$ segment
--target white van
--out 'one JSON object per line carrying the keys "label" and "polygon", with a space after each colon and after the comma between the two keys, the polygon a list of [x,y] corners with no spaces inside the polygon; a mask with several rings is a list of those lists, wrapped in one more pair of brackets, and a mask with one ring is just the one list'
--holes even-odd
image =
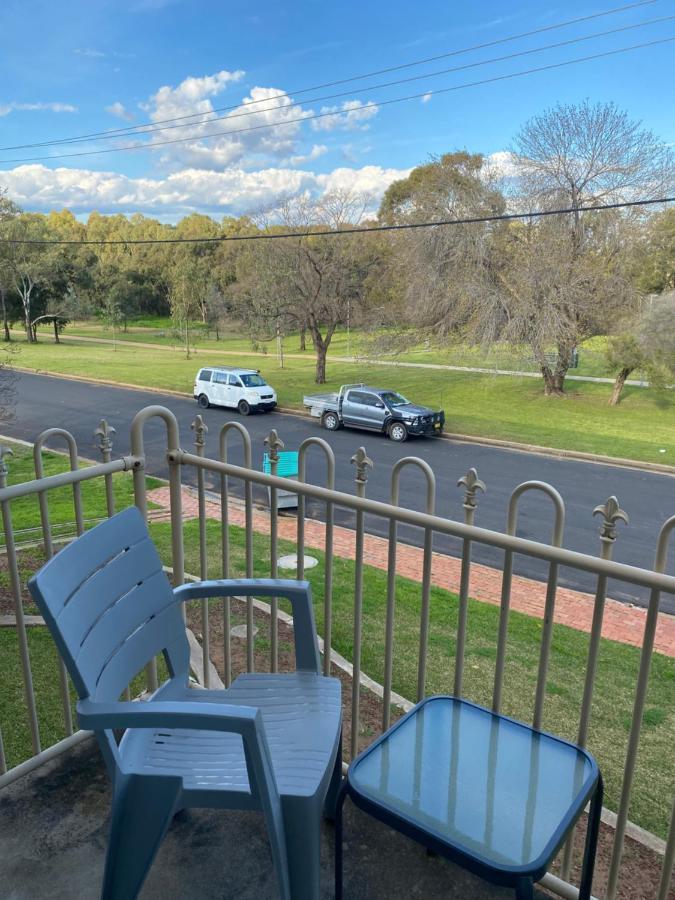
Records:
{"label": "white van", "polygon": [[270,411],[277,405],[276,392],[265,381],[257,370],[232,367],[218,367],[202,368],[197,374],[194,385],[193,394],[200,407],[207,408],[212,405],[235,408],[244,416],[253,411]]}

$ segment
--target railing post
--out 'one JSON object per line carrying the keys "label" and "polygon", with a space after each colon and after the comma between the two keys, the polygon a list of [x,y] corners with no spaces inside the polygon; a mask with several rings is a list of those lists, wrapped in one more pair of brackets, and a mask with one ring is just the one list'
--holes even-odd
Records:
{"label": "railing post", "polygon": [[[655,588],[651,590],[647,613],[632,718],[623,777],[621,794],[615,830],[615,836],[607,883],[606,900],[614,900],[618,883],[619,870],[624,841],[639,741],[645,704],[660,602],[660,591]],[[668,543],[671,534],[675,529],[675,515],[663,524],[658,537],[653,571],[661,573],[666,571]]]}
{"label": "railing post", "polygon": [[[94,432],[94,437],[98,439],[97,445],[104,463],[111,461],[113,443],[112,439],[116,432],[115,428],[109,425],[106,419],[102,418],[98,426]],[[113,479],[111,473],[104,476],[105,481],[107,513],[109,517],[115,514],[115,509]]]}
{"label": "railing post", "polygon": [[[454,685],[454,694],[457,698],[462,696],[463,678],[468,612],[468,601],[471,559],[471,541],[465,537],[463,542],[460,580],[460,588],[458,602],[458,615]],[[477,476],[477,470],[472,467],[467,473],[458,480],[457,485],[465,487],[465,494],[463,504],[466,525],[473,525],[477,506],[477,492],[486,492],[486,484]]]}
{"label": "railing post", "polygon": [[[599,574],[596,588],[583,694],[577,740],[577,744],[582,747],[586,746],[592,708],[592,702],[604,613],[607,587],[607,576]],[[620,507],[616,496],[610,496],[605,503],[595,507],[592,514],[602,516],[602,524],[599,531],[601,546],[601,558],[608,560],[612,558],[613,550],[617,535],[617,523],[621,521],[628,525],[628,516]],[[568,881],[571,872],[576,831],[573,831],[565,847],[562,865],[562,876]]]}
{"label": "railing post", "polygon": [[[207,546],[205,496],[204,471],[203,467],[197,467],[197,474],[199,546],[200,570],[200,579],[204,582],[208,577],[208,569]],[[203,675],[205,688],[210,689],[210,638],[209,615],[209,598],[201,600],[202,641],[203,661]],[[204,458],[206,438],[208,427],[199,413],[191,424],[191,428],[195,433],[195,447],[197,456]]]}
{"label": "railing post", "polygon": [[[220,478],[221,500],[221,546],[222,578],[229,578],[229,496],[228,475],[221,473]],[[239,433],[242,439],[244,455],[244,465],[250,470],[252,466],[252,451],[250,435],[244,426],[234,421],[225,424],[221,427],[219,439],[220,460],[227,464],[227,451],[229,435],[233,431]],[[253,527],[252,486],[250,480],[244,480],[245,504],[245,554],[246,577],[252,577],[253,539]],[[232,679],[231,649],[231,605],[229,597],[224,597],[222,608],[224,635],[224,678],[225,688],[229,687]],[[247,672],[254,671],[254,645],[253,598],[246,597],[247,639],[246,644]]]}
{"label": "railing post", "polygon": [[[3,500],[1,504],[8,566],[14,607],[18,645],[22,671],[24,690],[28,715],[33,752],[36,756],[41,751],[39,729],[26,628],[23,609],[21,583],[18,566],[12,523],[11,504],[10,500]],[[0,445],[0,488],[6,487],[9,470],[6,460],[7,456],[13,455],[12,449],[4,445]]]}
{"label": "railing post", "polygon": [[[333,571],[333,502],[326,502],[324,552],[324,648],[323,671],[326,676],[330,675],[331,659]],[[306,455],[310,446],[318,446],[323,452],[326,459],[327,474],[326,486],[330,491],[335,489],[335,456],[331,447],[324,439],[317,437],[309,437],[301,443],[298,452],[298,480],[304,483],[306,478]],[[303,493],[298,493],[297,541],[297,579],[304,579],[304,556],[305,544],[304,535],[305,513],[305,499]]]}
{"label": "railing post", "polygon": [[[144,426],[150,418],[157,417],[163,419],[167,432],[167,452],[166,456],[169,467],[171,529],[172,535],[172,565],[174,586],[180,586],[184,581],[185,575],[182,508],[181,455],[178,423],[173,413],[165,407],[152,405],[144,408],[137,413],[131,423],[131,449],[134,460],[133,467],[134,499],[137,506],[147,522],[147,504],[145,476]],[[146,668],[148,690],[153,691],[157,689],[157,675],[156,662],[154,659]]]}
{"label": "railing post", "polygon": [[[360,712],[360,687],[362,631],[363,587],[364,520],[364,512],[359,508],[356,513],[355,560],[354,618],[352,693],[351,728],[351,759],[355,757],[358,751],[358,744]],[[373,461],[368,457],[364,447],[359,447],[350,462],[355,465],[356,471],[355,479],[356,493],[359,498],[365,497],[369,469],[373,467]]]}
{"label": "railing post", "polygon": [[[278,548],[278,495],[276,487],[270,487],[270,572],[271,578],[277,578]],[[271,669],[273,673],[278,671],[278,598],[274,597],[271,600],[271,616],[270,620],[271,640]],[[272,429],[263,442],[268,449],[268,454],[272,476],[276,476],[278,471],[279,453],[284,447],[284,443],[279,437],[276,430]]]}

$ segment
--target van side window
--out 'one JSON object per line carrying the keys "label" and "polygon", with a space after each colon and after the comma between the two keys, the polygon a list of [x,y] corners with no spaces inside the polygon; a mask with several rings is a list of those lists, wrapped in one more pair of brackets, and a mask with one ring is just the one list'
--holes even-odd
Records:
{"label": "van side window", "polygon": [[198,380],[203,381],[211,381],[212,371],[204,369],[200,372]]}
{"label": "van side window", "polygon": [[212,382],[218,384],[223,384],[223,385],[227,384],[228,378],[227,374],[222,372],[214,372]]}
{"label": "van side window", "polygon": [[230,374],[228,377],[228,384],[236,386],[241,387],[241,383],[237,377],[237,376]]}

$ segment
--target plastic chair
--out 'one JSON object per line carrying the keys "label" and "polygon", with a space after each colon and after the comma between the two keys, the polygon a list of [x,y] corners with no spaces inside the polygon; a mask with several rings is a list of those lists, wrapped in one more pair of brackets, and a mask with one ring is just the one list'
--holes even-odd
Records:
{"label": "plastic chair", "polygon": [[[113,784],[111,824],[102,892],[104,900],[129,900],[138,894],[174,814],[187,807],[261,810],[265,818],[282,899],[315,900],[319,895],[321,813],[333,815],[341,778],[341,693],[339,680],[322,676],[309,585],[305,582],[277,580],[238,580],[197,582],[172,590],[140,512],[133,506],[92,529],[62,550],[29,581],[29,589],[51,631],[80,698],[77,707],[80,726],[95,732]],[[198,598],[254,595],[285,597],[292,602],[297,666],[294,674],[243,674],[225,691],[189,688],[189,649],[180,603]],[[119,697],[134,676],[161,651],[171,675],[147,702],[119,702]],[[112,729],[127,729],[118,745]]]}

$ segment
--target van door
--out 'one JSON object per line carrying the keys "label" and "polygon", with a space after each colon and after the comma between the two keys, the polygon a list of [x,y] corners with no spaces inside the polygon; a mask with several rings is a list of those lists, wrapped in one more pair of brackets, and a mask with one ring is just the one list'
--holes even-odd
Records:
{"label": "van door", "polygon": [[238,406],[239,401],[244,397],[244,387],[237,375],[230,374],[228,380],[228,405],[234,408]]}
{"label": "van door", "polygon": [[219,406],[228,406],[228,390],[227,383],[228,377],[227,373],[214,370],[210,387],[210,402]]}

